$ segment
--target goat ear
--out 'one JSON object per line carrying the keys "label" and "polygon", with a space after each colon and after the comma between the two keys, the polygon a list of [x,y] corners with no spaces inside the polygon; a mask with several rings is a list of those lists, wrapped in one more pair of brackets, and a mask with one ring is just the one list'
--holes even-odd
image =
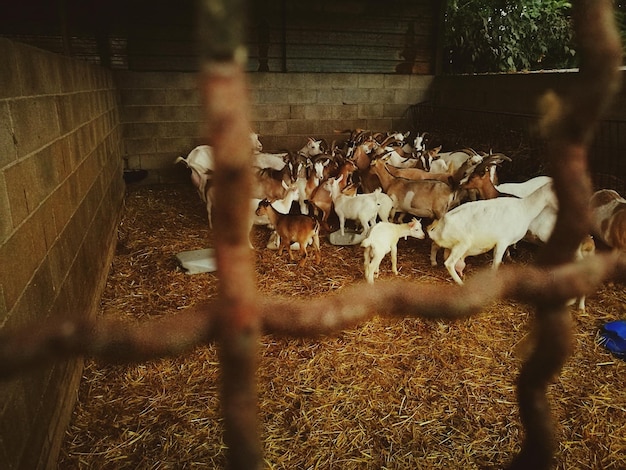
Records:
{"label": "goat ear", "polygon": [[289,187],[285,182],[283,179],[281,182],[284,189],[287,190],[289,189]]}

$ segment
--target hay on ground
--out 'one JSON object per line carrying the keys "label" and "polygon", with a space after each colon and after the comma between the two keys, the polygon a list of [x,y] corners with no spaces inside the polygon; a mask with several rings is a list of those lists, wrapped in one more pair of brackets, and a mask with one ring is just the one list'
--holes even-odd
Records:
{"label": "hay on ground", "polygon": [[[533,313],[527,305],[505,301],[490,306],[481,314],[466,321],[450,322],[378,317],[353,329],[317,340],[263,337],[259,346],[259,423],[268,469],[399,469],[502,468],[519,451],[522,434],[515,394],[515,382],[527,343]],[[79,391],[79,397],[63,447],[58,468],[113,469],[224,468],[225,458],[219,398],[219,366],[215,346],[210,345],[178,358],[125,366],[88,362]],[[185,186],[129,187],[117,250],[102,300],[101,314],[139,321],[155,316],[171,315],[217,293],[216,273],[187,275],[176,265],[175,254],[212,246],[205,211],[192,188]],[[596,332],[604,322],[624,317],[625,287],[609,283],[587,299],[587,313],[574,312],[576,351],[550,390],[559,444],[556,469],[626,469],[626,363],[613,358],[596,340]],[[317,297],[363,280],[362,249],[358,246],[337,247],[323,240],[321,265],[308,264],[303,268],[265,247],[270,231],[258,227],[253,232],[259,293],[270,296]],[[430,267],[428,241],[410,239],[399,241],[399,276],[425,283],[451,283],[445,268]],[[531,262],[535,251],[522,243],[515,254],[515,262]],[[488,255],[469,259],[468,273],[491,263]],[[388,256],[381,263],[381,278],[392,277]]]}

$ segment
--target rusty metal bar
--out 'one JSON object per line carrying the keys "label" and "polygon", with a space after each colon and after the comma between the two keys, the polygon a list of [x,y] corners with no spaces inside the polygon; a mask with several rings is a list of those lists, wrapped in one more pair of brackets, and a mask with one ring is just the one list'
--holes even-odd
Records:
{"label": "rusty metal bar", "polygon": [[[588,152],[597,123],[612,101],[620,85],[619,67],[622,59],[622,46],[613,15],[613,2],[609,0],[580,0],[574,3],[573,18],[581,64],[576,86],[569,96],[560,97],[550,91],[542,100],[543,114],[540,124],[547,143],[547,149],[554,186],[559,202],[558,218],[550,239],[539,255],[538,264],[542,266],[553,266],[570,262],[584,236],[591,232],[591,216],[588,204],[592,191],[592,183],[588,171]],[[547,393],[548,386],[560,373],[564,364],[573,352],[573,329],[569,312],[566,305],[553,301],[538,302],[534,328],[536,345],[531,355],[523,365],[518,381],[517,391],[521,420],[525,430],[525,436],[521,452],[512,463],[511,469],[547,469],[551,467],[554,454],[557,447]]]}
{"label": "rusty metal bar", "polygon": [[219,346],[222,381],[221,401],[225,423],[225,441],[228,447],[229,468],[251,470],[262,467],[261,447],[257,419],[257,395],[255,377],[260,326],[256,297],[255,271],[248,239],[249,224],[247,219],[252,175],[250,146],[241,144],[248,141],[250,134],[248,88],[244,69],[247,55],[244,45],[244,23],[247,4],[244,0],[200,0],[199,5],[199,38],[201,58],[200,90],[204,107],[206,123],[204,135],[213,146],[215,154],[214,186],[215,190],[214,235],[218,270],[220,278],[219,295]]}
{"label": "rusty metal bar", "polygon": [[[452,284],[440,285],[420,284],[409,281],[379,281],[375,291],[366,283],[359,283],[327,296],[315,299],[271,298],[258,299],[263,333],[297,337],[312,337],[336,333],[380,315],[450,320],[466,319],[478,314],[496,301],[503,299],[517,300],[526,304],[556,302],[592,293],[606,280],[620,277],[626,280],[626,255],[598,254],[579,263],[562,265],[548,269],[534,266],[502,266],[497,272],[487,269],[476,273],[461,286]],[[218,332],[218,317],[221,311],[221,300],[205,300],[177,314],[135,324],[112,320],[89,322],[70,320],[3,333],[0,337],[0,379],[8,378],[27,368],[41,366],[57,360],[78,355],[83,355],[114,362],[135,362],[184,353],[200,345],[216,341]]]}

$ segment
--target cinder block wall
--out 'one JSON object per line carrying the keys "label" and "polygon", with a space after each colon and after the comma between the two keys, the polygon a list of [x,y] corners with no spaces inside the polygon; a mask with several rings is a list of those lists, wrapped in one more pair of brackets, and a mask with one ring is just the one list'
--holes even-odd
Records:
{"label": "cinder block wall", "polygon": [[[326,138],[329,142],[338,137],[333,130],[360,128],[384,131],[409,129],[403,115],[409,106],[427,99],[433,76],[382,74],[309,74],[249,73],[251,110],[254,129],[260,134],[265,151],[297,150],[305,144],[308,137]],[[123,123],[125,152],[128,168],[154,170],[159,181],[166,181],[174,177],[187,176],[182,167],[174,168],[171,164],[177,156],[186,154],[197,145],[205,142],[201,137],[201,113],[197,75],[188,73],[152,73],[116,72],[116,79],[121,95],[121,118]]]}
{"label": "cinder block wall", "polygon": [[408,123],[403,116],[410,105],[427,100],[433,76],[419,75],[373,74],[295,74],[255,73],[250,76],[253,124],[267,151],[284,149],[296,150],[302,147],[308,137],[325,138],[330,143],[335,138],[345,138],[347,134],[336,136],[335,130],[362,128],[376,131],[407,130]]}
{"label": "cinder block wall", "polygon": [[[95,313],[115,246],[114,239],[124,193],[122,174],[121,135],[118,112],[118,96],[111,73],[107,70],[0,38],[0,56],[4,65],[0,68],[0,328],[5,332],[28,323],[36,324],[70,315],[89,316]],[[55,468],[61,438],[70,418],[82,370],[82,361],[72,361],[27,373],[14,380],[0,382],[0,467],[4,469]]]}
{"label": "cinder block wall", "polygon": [[[187,153],[202,142],[200,135],[202,114],[196,73],[163,72],[155,73],[133,72],[117,72],[115,74],[116,85],[119,90],[121,103],[120,114],[123,127],[125,165],[129,169],[141,169],[150,170],[165,169],[169,170],[173,168],[173,162],[176,157]],[[162,175],[168,175],[168,171],[164,171]]]}

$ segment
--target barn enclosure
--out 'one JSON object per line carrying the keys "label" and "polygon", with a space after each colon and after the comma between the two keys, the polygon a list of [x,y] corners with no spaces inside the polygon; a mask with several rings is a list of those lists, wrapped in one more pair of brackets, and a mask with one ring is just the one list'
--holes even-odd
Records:
{"label": "barn enclosure", "polygon": [[[102,11],[69,1],[33,2],[37,8],[15,9],[2,20],[0,89],[0,330],[4,339],[24,327],[59,320],[93,320],[125,307],[113,300],[129,293],[114,287],[124,269],[138,269],[150,296],[161,290],[148,279],[168,272],[167,281],[191,289],[183,300],[171,291],[172,300],[153,304],[166,316],[193,304],[193,300],[218,295],[217,280],[207,273],[196,285],[178,270],[170,255],[151,256],[165,223],[149,210],[159,206],[162,215],[183,220],[198,233],[196,244],[170,242],[170,251],[201,248],[215,240],[204,224],[204,208],[188,185],[189,170],[172,162],[207,140],[193,9],[161,1],[157,7],[138,1],[135,9],[115,0]],[[441,1],[392,2],[374,18],[368,15],[379,2],[325,1],[305,8],[300,2],[256,1],[248,27],[249,61],[245,64],[251,123],[268,151],[298,150],[309,136],[333,141],[336,129],[355,129],[428,131],[448,149],[460,145],[509,153],[514,162],[501,175],[510,182],[545,172],[544,143],[536,132],[537,99],[547,88],[565,92],[574,85],[575,70],[507,75],[441,76]],[[404,464],[432,468],[419,452],[428,453],[428,414],[453,417],[444,427],[430,430],[444,447],[468,410],[446,406],[434,399],[441,390],[432,384],[411,382],[408,361],[424,359],[429,350],[418,350],[394,363],[398,351],[390,350],[379,366],[360,362],[361,372],[371,365],[381,387],[393,387],[383,369],[389,366],[406,381],[391,401],[401,409],[391,425],[385,406],[373,405],[360,434],[388,425],[403,430],[388,437],[377,433],[374,444],[348,432],[354,410],[341,417],[340,430],[312,431],[328,417],[306,415],[307,403],[324,409],[324,395],[315,395],[316,376],[279,385],[290,392],[289,412],[279,415],[280,404],[273,403],[261,416],[267,422],[284,423],[290,436],[267,428],[264,437],[301,440],[332,448],[333,440],[351,450],[351,456],[333,455],[317,462],[320,468],[402,468]],[[8,469],[55,468],[63,445],[62,463],[68,468],[104,467],[176,468],[176,454],[155,454],[132,446],[132,452],[145,452],[148,460],[132,461],[129,453],[98,450],[108,461],[82,455],[93,443],[78,436],[88,428],[89,416],[83,414],[70,426],[84,367],[83,359],[73,358],[17,374],[0,383],[0,462]],[[621,363],[614,361],[590,338],[599,321],[623,315],[623,284],[615,283],[591,297],[589,314],[578,319],[580,352],[559,391],[559,426],[574,428],[560,448],[562,469],[572,465],[578,456],[591,460],[581,468],[620,468],[626,466],[626,423]],[[371,355],[398,336],[410,347],[405,330],[441,340],[453,326],[443,322],[385,319],[349,332],[336,341],[264,339],[266,376],[282,374],[276,362],[285,359],[294,375],[325,366],[314,361],[319,348],[342,349],[357,361],[360,341]],[[265,249],[267,233],[257,229],[253,242],[258,251],[255,267],[263,295],[285,295],[306,298],[340,291],[361,280],[359,250],[326,248],[331,260],[300,275]],[[516,421],[513,376],[501,394],[496,393],[485,402],[487,407],[504,404],[510,420],[498,421],[489,432],[436,458],[442,469],[468,455],[481,454],[480,439],[487,443],[482,457],[467,459],[468,466],[503,466],[520,450],[522,426]],[[625,192],[626,93],[621,91],[601,123],[589,153],[593,185]],[[485,368],[504,377],[521,364],[509,350],[523,338],[531,311],[524,311],[520,318],[497,325],[500,334],[513,327],[515,340],[492,350]],[[426,265],[424,245],[403,243],[402,279],[443,285],[449,281]],[[187,461],[188,467],[225,463],[224,443],[218,439],[204,445],[193,437],[198,452]],[[583,414],[600,415],[579,428],[570,395],[577,392],[575,377],[585,374],[602,376],[584,383]],[[340,374],[327,380],[339,384],[331,411],[341,414],[340,400],[350,400],[350,371],[333,362]],[[293,468],[295,450],[280,445],[269,452],[272,468]],[[453,330],[457,342],[471,332],[475,344],[490,349],[488,324],[478,323],[475,330]],[[218,380],[217,354],[212,347],[197,352],[194,365],[205,362],[212,380]],[[212,432],[223,432],[218,404],[212,401],[209,414],[192,423],[206,426]],[[111,375],[140,373],[136,369],[104,368],[90,360],[85,376]],[[153,217],[144,230],[145,241],[124,225],[148,213]],[[134,170],[147,170],[144,187],[125,186],[123,175]],[[179,429],[175,426],[154,446],[174,450]],[[435,370],[469,353],[463,346],[448,357],[436,356]],[[135,443],[161,430],[149,427],[120,438]],[[422,416],[416,399],[427,385],[432,406]],[[470,376],[462,375],[463,393],[481,395],[485,382],[474,388]],[[196,392],[201,400],[218,400],[214,382],[207,392]],[[267,277],[274,263],[281,263],[280,284]],[[134,304],[132,321],[153,315]],[[101,417],[103,436],[120,426]],[[462,437],[484,425],[478,420],[458,433]],[[108,393],[90,395],[88,382],[79,395],[96,399]],[[111,389],[121,393],[128,384],[111,381]],[[119,259],[132,249],[130,268]],[[127,213],[124,198],[139,198]],[[373,456],[382,448],[389,452],[382,461]],[[43,349],[57,355],[53,339]],[[401,428],[418,415],[420,425]],[[314,467],[315,456],[307,454],[303,461]],[[336,266],[352,269],[343,279]],[[523,255],[523,261],[534,261],[535,251]],[[521,307],[514,304],[498,305],[504,311]],[[503,370],[501,362],[510,360],[514,369]],[[175,362],[167,365],[182,372],[185,366]],[[152,459],[173,459],[159,467]],[[372,446],[370,451],[359,452],[360,444]],[[24,352],[34,346],[24,339]]]}

